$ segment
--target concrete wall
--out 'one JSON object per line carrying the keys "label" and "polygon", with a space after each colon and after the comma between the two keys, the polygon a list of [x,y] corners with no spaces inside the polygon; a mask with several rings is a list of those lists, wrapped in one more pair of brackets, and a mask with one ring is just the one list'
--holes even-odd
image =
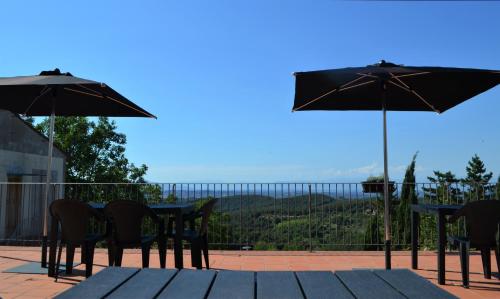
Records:
{"label": "concrete wall", "polygon": [[[45,137],[26,124],[17,116],[9,112],[0,110],[0,236],[0,240],[12,239],[21,240],[38,239],[42,231],[43,203],[45,188],[46,175],[47,163],[48,141]],[[7,205],[8,193],[14,189],[13,184],[7,184],[10,178],[16,178],[25,184],[20,187],[21,198],[16,229],[7,235]],[[64,183],[65,154],[60,149],[54,148],[52,164],[51,182]],[[64,197],[62,187],[54,193],[48,199]]]}

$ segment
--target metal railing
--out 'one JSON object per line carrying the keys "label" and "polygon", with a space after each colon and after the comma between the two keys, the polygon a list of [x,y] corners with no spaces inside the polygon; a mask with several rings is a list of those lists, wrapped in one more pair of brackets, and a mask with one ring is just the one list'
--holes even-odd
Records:
{"label": "metal railing", "polygon": [[[179,183],[150,183],[144,184],[110,183],[52,183],[50,187],[50,201],[59,198],[70,198],[90,202],[108,202],[118,199],[138,200],[146,203],[169,202],[199,202],[207,198],[219,198],[218,203],[209,223],[209,240],[211,248],[228,249],[283,250],[381,250],[383,243],[383,196],[379,192],[380,183]],[[426,203],[463,204],[472,200],[499,199],[499,186],[490,184],[438,183],[419,183],[411,186],[395,183],[392,189],[392,226],[393,244],[396,249],[410,248],[410,222],[409,205],[413,202]],[[41,237],[43,199],[45,184],[37,183],[0,183],[0,244],[39,244]],[[424,216],[421,221],[420,245],[433,249],[435,245],[435,219]],[[460,233],[465,229],[462,222],[450,226],[450,230]]]}

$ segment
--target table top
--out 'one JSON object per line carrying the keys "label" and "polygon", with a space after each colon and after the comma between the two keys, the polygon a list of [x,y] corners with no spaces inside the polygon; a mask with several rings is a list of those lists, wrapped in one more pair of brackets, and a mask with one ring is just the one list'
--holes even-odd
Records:
{"label": "table top", "polygon": [[425,213],[435,214],[442,213],[446,215],[453,215],[456,211],[462,207],[464,206],[462,205],[440,204],[413,204],[412,203],[411,208],[414,212]]}
{"label": "table top", "polygon": [[390,298],[457,298],[407,269],[381,270],[325,271],[304,271],[300,272],[282,271],[254,272],[249,271],[209,270],[189,270],[161,269],[147,268],[143,269],[114,267],[108,267],[75,286],[58,295],[56,298],[187,298],[195,299],[200,298],[214,299],[219,298],[239,298],[258,299],[271,298],[275,299],[286,298]]}
{"label": "table top", "polygon": [[[171,213],[175,212],[180,211],[183,213],[187,213],[193,210],[194,210],[194,204],[190,203],[155,203],[151,204],[148,204],[149,207],[159,214],[166,213]],[[104,208],[106,204],[104,203],[89,202],[89,205],[94,208],[100,210],[104,209]]]}

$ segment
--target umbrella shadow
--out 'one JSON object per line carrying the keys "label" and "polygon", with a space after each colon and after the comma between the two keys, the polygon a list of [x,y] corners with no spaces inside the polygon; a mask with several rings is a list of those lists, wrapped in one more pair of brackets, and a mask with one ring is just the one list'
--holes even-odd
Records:
{"label": "umbrella shadow", "polygon": [[38,262],[38,260],[33,260],[21,258],[12,257],[8,256],[0,256],[0,258],[2,258],[14,260],[18,261],[31,262]]}
{"label": "umbrella shadow", "polygon": [[[438,272],[438,270],[434,269],[418,268],[417,270],[432,272]],[[444,271],[447,273],[461,273],[461,271],[449,270]],[[478,272],[469,272],[469,274],[475,274],[479,275],[484,273]],[[494,276],[493,272],[492,275],[493,276]]]}

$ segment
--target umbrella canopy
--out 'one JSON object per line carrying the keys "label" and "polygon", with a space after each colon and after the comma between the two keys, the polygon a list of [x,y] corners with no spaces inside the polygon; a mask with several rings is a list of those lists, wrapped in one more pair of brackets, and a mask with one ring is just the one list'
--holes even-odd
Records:
{"label": "umbrella canopy", "polygon": [[57,116],[80,116],[141,117],[156,117],[124,97],[106,84],[73,76],[69,73],[61,73],[59,69],[52,71],[45,71],[36,76],[25,76],[0,78],[0,109],[8,110],[20,114],[32,116],[49,116],[54,111]]}
{"label": "umbrella canopy", "polygon": [[390,248],[391,244],[390,208],[387,143],[386,111],[430,111],[441,113],[495,86],[500,83],[500,71],[458,68],[430,67],[415,67],[398,65],[382,61],[380,63],[368,66],[294,73],[296,80],[293,111],[312,110],[383,110],[384,179],[384,212],[386,264],[387,269],[391,268]]}
{"label": "umbrella canopy", "polygon": [[434,67],[419,67],[401,66],[383,61],[381,63],[360,67],[294,73],[296,78],[295,97],[293,111],[306,110],[383,110],[383,98],[385,95],[385,109],[391,111],[432,111],[441,113],[495,86],[500,83],[500,71],[473,69]]}

